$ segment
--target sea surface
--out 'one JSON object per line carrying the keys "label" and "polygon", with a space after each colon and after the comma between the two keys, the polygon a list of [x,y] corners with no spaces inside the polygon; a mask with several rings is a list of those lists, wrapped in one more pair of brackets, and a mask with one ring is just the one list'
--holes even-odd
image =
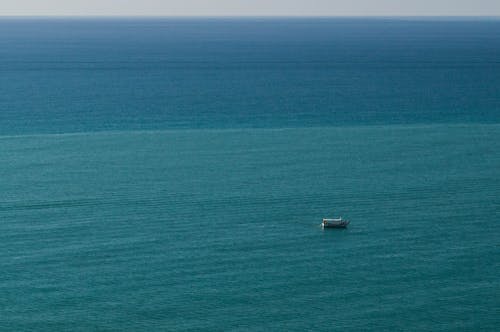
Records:
{"label": "sea surface", "polygon": [[[451,331],[499,331],[500,314],[500,20],[467,18],[294,18],[157,18],[5,18],[0,18],[0,331]],[[321,230],[321,218],[341,216],[352,221],[347,230]]]}

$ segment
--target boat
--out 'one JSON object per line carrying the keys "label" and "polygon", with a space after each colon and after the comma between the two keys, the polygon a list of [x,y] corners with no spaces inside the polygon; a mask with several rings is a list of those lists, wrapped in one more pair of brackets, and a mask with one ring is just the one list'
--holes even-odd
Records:
{"label": "boat", "polygon": [[342,219],[342,217],[339,218],[330,219],[324,218],[323,217],[322,227],[325,228],[346,228],[350,221]]}

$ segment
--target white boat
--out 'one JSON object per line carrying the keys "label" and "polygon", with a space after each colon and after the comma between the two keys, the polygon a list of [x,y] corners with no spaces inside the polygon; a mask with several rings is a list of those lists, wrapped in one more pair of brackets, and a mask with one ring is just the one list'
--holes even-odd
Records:
{"label": "white boat", "polygon": [[346,228],[350,221],[342,219],[342,217],[339,218],[330,219],[324,218],[323,217],[322,227],[325,228]]}

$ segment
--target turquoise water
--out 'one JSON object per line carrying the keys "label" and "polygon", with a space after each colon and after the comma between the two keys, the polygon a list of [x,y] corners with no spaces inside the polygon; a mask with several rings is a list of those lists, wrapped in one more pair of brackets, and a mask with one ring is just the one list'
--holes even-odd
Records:
{"label": "turquoise water", "polygon": [[[255,21],[98,21],[2,20],[0,43],[17,46],[1,51],[0,149],[0,330],[136,330],[347,331],[370,330],[495,331],[499,325],[500,109],[498,76],[498,21],[461,22],[373,20],[265,20],[266,35]],[[321,230],[320,218],[340,215],[352,221],[348,230]],[[386,31],[386,47],[378,49],[371,32]],[[287,52],[303,48],[307,40],[315,47],[300,54]],[[364,59],[355,58],[365,50],[380,50]],[[152,48],[136,48],[131,41],[142,40]],[[98,36],[96,26],[116,27]],[[180,57],[172,62],[161,60],[167,54]],[[187,38],[169,37],[170,28]],[[127,34],[117,32],[120,24],[128,26]],[[250,63],[244,47],[258,59]],[[342,39],[350,34],[358,44]],[[288,57],[291,64],[278,63]],[[245,37],[239,45],[235,36]]]}
{"label": "turquoise water", "polygon": [[[371,329],[494,330],[498,325],[499,251],[500,125],[424,126],[227,130],[194,130],[7,137],[0,139],[3,163],[0,167],[2,182],[1,216],[2,310],[0,325],[7,329],[117,329],[300,330]],[[323,231],[319,226],[320,218],[336,213],[353,220],[350,229],[343,231]]]}

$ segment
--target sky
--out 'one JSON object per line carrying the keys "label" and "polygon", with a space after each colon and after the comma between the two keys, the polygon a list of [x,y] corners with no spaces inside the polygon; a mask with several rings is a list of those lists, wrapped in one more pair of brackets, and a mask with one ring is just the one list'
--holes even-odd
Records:
{"label": "sky", "polygon": [[127,16],[500,16],[500,0],[0,0],[0,16],[9,16],[13,15],[26,16]]}

